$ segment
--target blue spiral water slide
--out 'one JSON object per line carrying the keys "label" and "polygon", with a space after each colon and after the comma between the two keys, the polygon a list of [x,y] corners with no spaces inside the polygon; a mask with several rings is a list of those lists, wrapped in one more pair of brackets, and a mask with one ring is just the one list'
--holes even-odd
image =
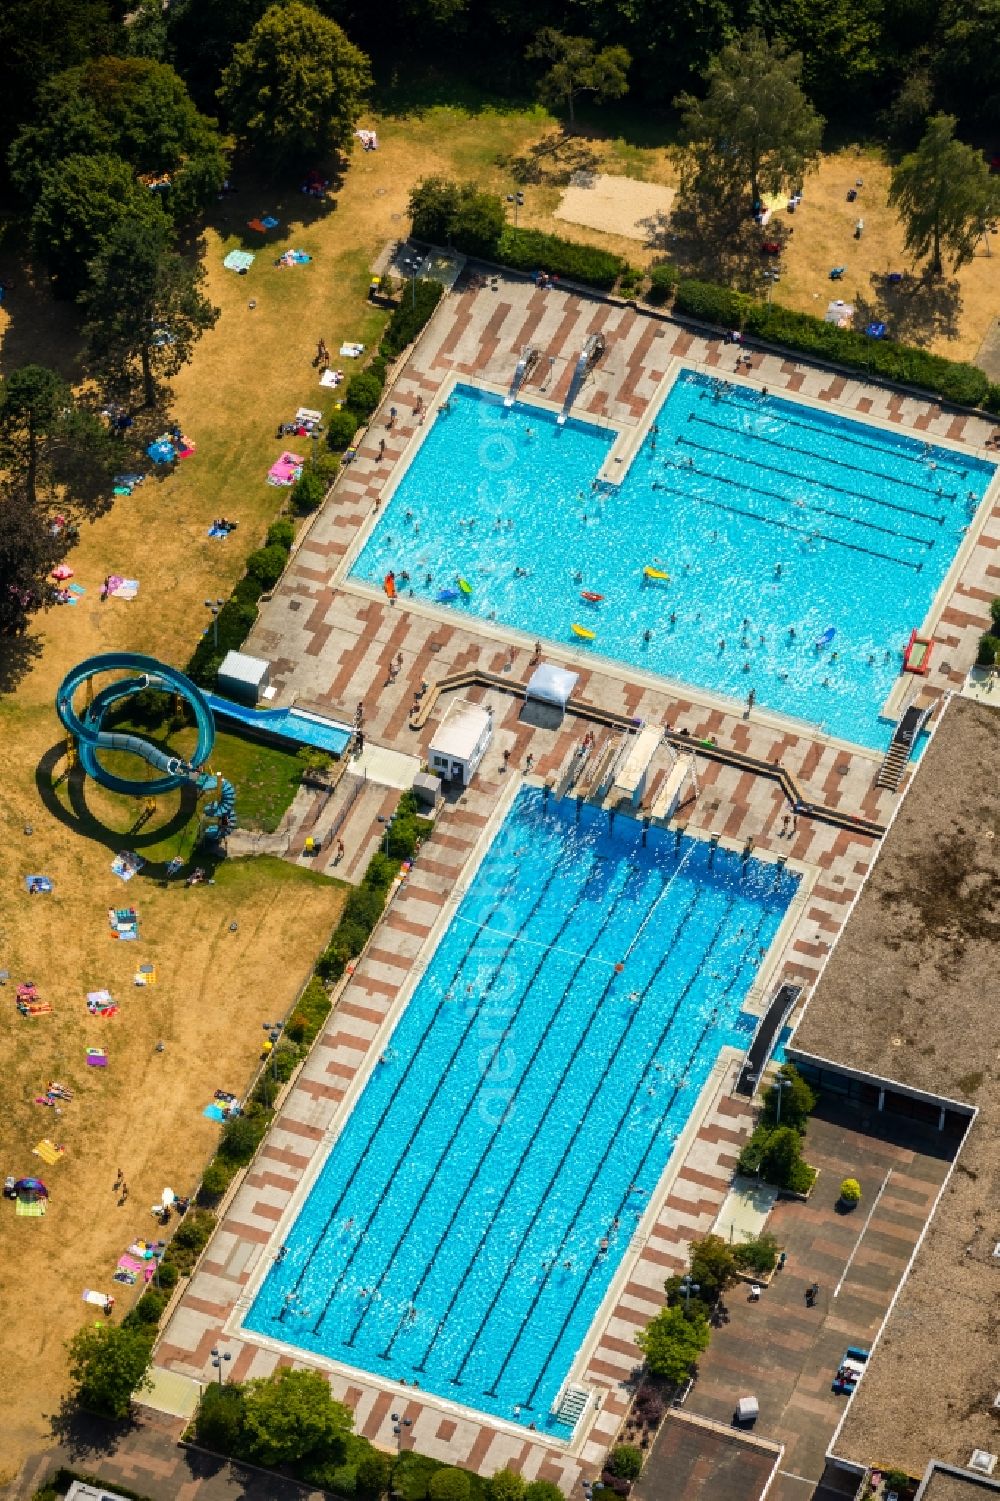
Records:
{"label": "blue spiral water slide", "polygon": [[[63,727],[76,741],[79,760],[87,774],[107,789],[135,797],[157,796],[185,785],[195,785],[201,794],[216,790],[218,796],[205,807],[206,817],[216,820],[215,834],[224,833],[235,824],[235,790],[230,782],[204,769],[213,748],[216,734],[214,715],[203,694],[185,674],[153,658],[135,653],[113,652],[88,658],[69,671],[56,693],[56,710]],[[104,717],[113,706],[148,688],[174,693],[185,701],[194,717],[197,734],[196,747],[187,761],[138,735],[103,729]],[[160,774],[151,778],[132,779],[108,770],[99,760],[99,751],[115,751],[136,755]],[[105,673],[126,673],[95,693],[79,710],[75,702],[79,689]]]}

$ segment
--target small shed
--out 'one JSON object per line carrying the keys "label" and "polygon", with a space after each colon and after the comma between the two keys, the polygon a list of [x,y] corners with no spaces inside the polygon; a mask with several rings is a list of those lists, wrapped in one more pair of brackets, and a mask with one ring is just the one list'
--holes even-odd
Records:
{"label": "small shed", "polygon": [[428,756],[430,768],[445,780],[459,781],[463,787],[468,785],[480,764],[492,738],[493,728],[492,714],[484,707],[464,700],[456,700],[449,707],[430,744]]}
{"label": "small shed", "polygon": [[257,705],[268,685],[270,664],[266,661],[235,650],[229,650],[217,671],[217,687],[220,694],[242,704]]}
{"label": "small shed", "polygon": [[740,1397],[737,1402],[733,1421],[739,1426],[752,1426],[756,1421],[759,1415],[759,1405],[756,1397],[751,1395]]}

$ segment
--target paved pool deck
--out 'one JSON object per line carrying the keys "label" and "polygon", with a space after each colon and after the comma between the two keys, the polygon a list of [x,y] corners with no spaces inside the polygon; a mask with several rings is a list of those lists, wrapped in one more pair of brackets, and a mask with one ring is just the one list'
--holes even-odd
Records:
{"label": "paved pool deck", "polygon": [[[583,416],[640,425],[673,359],[732,379],[736,352],[720,340],[626,306],[501,276],[496,291],[457,285],[403,363],[357,454],[307,530],[246,646],[270,660],[278,704],[294,703],[351,721],[360,703],[367,741],[422,758],[450,699],[443,693],[425,726],[409,728],[416,692],[455,672],[474,667],[519,684],[530,675],[534,645],[518,634],[385,598],[345,580],[348,559],[420,432],[419,396],[426,411],[456,377],[506,387],[524,344],[536,345],[542,354],[525,394],[561,401],[585,336],[602,332],[607,353],[574,408]],[[336,998],[336,1006],[163,1333],[156,1363],[199,1382],[213,1380],[210,1350],[222,1344],[236,1379],[265,1374],[297,1357],[236,1332],[252,1280],[280,1245],[281,1226],[383,1044],[384,1033],[425,966],[428,941],[463,882],[492,819],[523,773],[556,779],[591,725],[570,715],[554,730],[522,724],[516,695],[494,686],[461,690],[494,710],[495,738],[471,789],[446,806],[366,953]],[[729,1063],[724,1060],[685,1150],[650,1211],[579,1361],[578,1375],[599,1397],[571,1447],[358,1372],[331,1372],[332,1389],[352,1406],[358,1431],[391,1449],[393,1411],[411,1419],[414,1447],[486,1475],[503,1466],[555,1481],[569,1494],[598,1467],[628,1407],[628,1379],[638,1362],[634,1334],[662,1307],[664,1278],[685,1265],[688,1243],[711,1228],[727,1192],[738,1152],[753,1123],[748,1105],[730,1094]],[[796,815],[778,783],[748,770],[699,757],[699,796],[680,809],[677,826],[753,846],[758,857],[795,860],[810,877],[772,958],[766,982],[813,986],[877,852],[877,837]],[[809,729],[592,658],[545,646],[543,656],[568,663],[581,674],[576,695],[587,704],[670,727],[787,768],[810,801],[886,824],[898,796],[873,787],[879,756],[812,733]],[[749,380],[978,454],[994,424],[906,394],[771,353],[756,353]],[[1000,508],[993,488],[981,530],[964,554],[940,607],[932,672],[913,689],[928,706],[963,683],[1000,580]],[[788,1376],[808,1415],[821,1373],[805,1365]],[[153,1465],[166,1463],[169,1425],[160,1419],[141,1430],[164,1434]],[[143,1460],[136,1459],[131,1484],[143,1488]],[[713,1348],[723,1360],[729,1331],[722,1331]],[[128,1462],[130,1438],[123,1437],[117,1455]]]}

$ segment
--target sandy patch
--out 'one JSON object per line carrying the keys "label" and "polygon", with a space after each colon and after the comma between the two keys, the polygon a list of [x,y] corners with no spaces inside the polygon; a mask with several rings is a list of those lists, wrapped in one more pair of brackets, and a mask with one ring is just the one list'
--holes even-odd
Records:
{"label": "sandy patch", "polygon": [[597,230],[645,242],[662,233],[665,219],[669,215],[675,195],[675,189],[663,185],[638,181],[625,177],[600,174],[587,179],[589,185],[573,184],[564,191],[553,217]]}

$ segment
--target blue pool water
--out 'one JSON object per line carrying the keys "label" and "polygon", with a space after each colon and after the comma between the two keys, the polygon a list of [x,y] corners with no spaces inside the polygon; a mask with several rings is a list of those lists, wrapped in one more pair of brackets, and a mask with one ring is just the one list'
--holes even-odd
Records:
{"label": "blue pool water", "polygon": [[584,806],[545,800],[541,790],[524,789],[498,833],[292,1227],[246,1318],[248,1328],[391,1379],[402,1379],[473,1408],[559,1433],[549,1413],[722,1044],[748,1047],[754,1024],[740,1012],[749,987],[797,886],[797,877],[779,867],[715,850],[704,842],[651,828],[644,846],[639,823]]}
{"label": "blue pool water", "polygon": [[[724,385],[693,371],[676,381],[621,486],[591,487],[615,434],[575,420],[560,428],[548,413],[460,386],[433,425],[354,566],[353,576],[378,585],[389,568],[411,576],[400,587],[432,603],[462,576],[473,588],[442,605],[744,700],[753,687],[758,705],[820,724],[828,733],[875,748],[886,746],[891,728],[878,714],[896,678],[911,630],[921,624],[995,470],[989,463],[790,401]],[[670,581],[646,581],[642,569],[660,561]],[[574,636],[573,622],[596,632],[590,644]],[[815,643],[832,626],[837,635],[819,650]],[[581,589],[605,596],[596,604],[581,600]]]}
{"label": "blue pool water", "polygon": [[293,708],[259,709],[239,704],[208,692],[205,696],[216,717],[231,721],[285,740],[294,745],[309,745],[341,756],[351,739],[352,731],[347,727],[329,719]]}

